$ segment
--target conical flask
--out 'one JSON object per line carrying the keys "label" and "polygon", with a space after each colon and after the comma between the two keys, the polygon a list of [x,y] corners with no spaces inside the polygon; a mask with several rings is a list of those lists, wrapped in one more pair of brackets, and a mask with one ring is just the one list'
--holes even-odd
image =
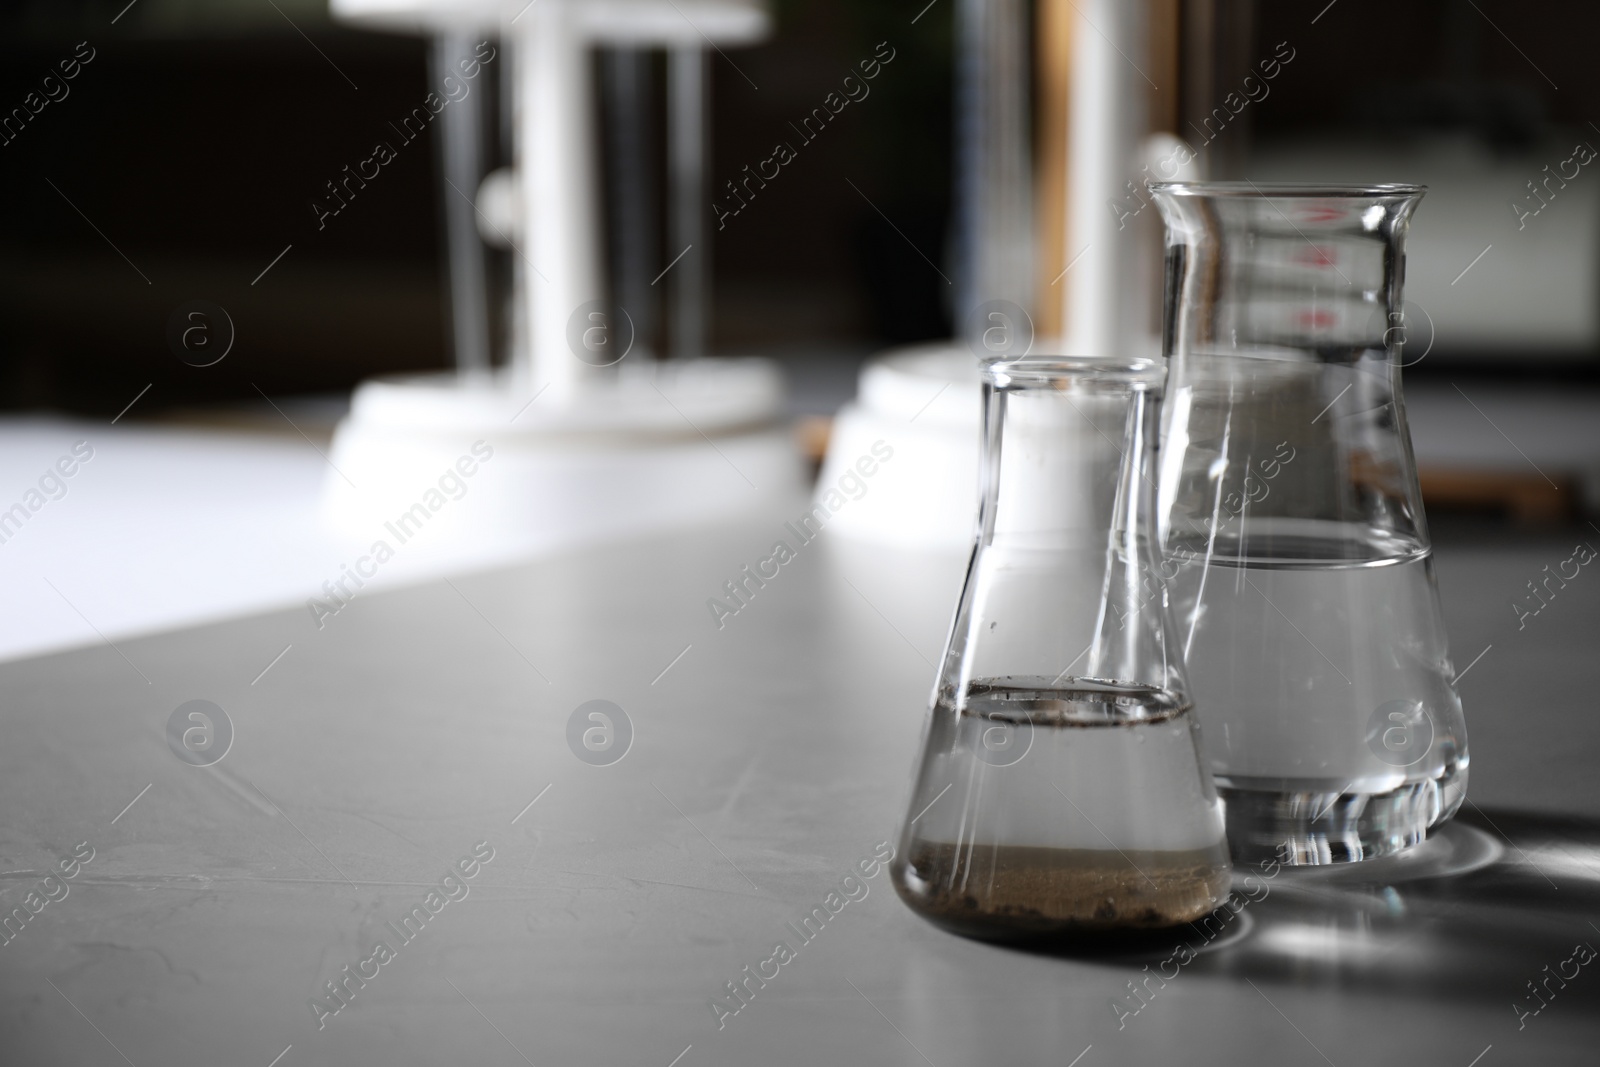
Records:
{"label": "conical flask", "polygon": [[1206,728],[1206,754],[1225,804],[1233,856],[1242,861],[1270,855],[1306,865],[1358,860],[1404,849],[1453,814],[1464,798],[1468,760],[1463,719],[1448,653],[1402,395],[1404,236],[1424,189],[1415,186],[1323,187],[1176,183],[1152,187],[1168,229],[1164,347],[1169,363],[1161,483],[1165,549],[1185,657]]}
{"label": "conical flask", "polygon": [[1214,910],[1228,893],[1230,869],[1219,799],[1199,757],[1197,729],[1163,581],[1154,517],[1156,429],[1164,368],[1150,360],[1104,361],[1028,358],[985,366],[985,438],[979,533],[939,675],[893,873],[900,897],[923,916],[958,933],[1001,940],[1047,939],[1114,927],[1160,927],[1192,921]]}

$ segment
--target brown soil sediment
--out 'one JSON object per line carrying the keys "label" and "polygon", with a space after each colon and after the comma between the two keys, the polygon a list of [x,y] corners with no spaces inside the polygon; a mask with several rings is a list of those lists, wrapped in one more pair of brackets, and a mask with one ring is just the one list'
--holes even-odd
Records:
{"label": "brown soil sediment", "polygon": [[912,849],[904,867],[895,869],[896,887],[908,904],[932,921],[971,932],[1001,935],[1064,933],[1076,930],[1168,927],[1195,921],[1217,908],[1229,893],[1230,871],[1226,852],[1220,844],[1214,849],[1120,852],[1113,850],[1061,849],[1020,846],[958,846],[925,842]]}

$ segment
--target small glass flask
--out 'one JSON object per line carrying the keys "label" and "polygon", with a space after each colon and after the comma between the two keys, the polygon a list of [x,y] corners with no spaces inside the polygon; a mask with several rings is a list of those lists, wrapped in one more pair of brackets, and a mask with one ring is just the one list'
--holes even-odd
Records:
{"label": "small glass flask", "polygon": [[893,876],[900,897],[925,918],[958,933],[999,940],[1049,940],[1118,927],[1156,928],[1190,922],[1214,910],[1228,893],[1231,871],[1219,798],[1199,756],[1199,739],[1164,585],[1154,518],[1157,422],[1164,367],[1154,362],[1031,357],[986,365],[983,481],[977,540],[935,690]]}

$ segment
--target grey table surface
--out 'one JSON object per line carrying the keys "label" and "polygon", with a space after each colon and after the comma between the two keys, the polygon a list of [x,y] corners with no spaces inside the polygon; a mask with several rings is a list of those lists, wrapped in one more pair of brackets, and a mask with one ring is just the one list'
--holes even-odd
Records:
{"label": "grey table surface", "polygon": [[[1438,567],[1471,735],[1471,807],[1436,839],[1399,860],[1332,872],[1283,872],[1218,937],[1172,935],[1172,944],[1094,955],[1031,954],[958,939],[920,921],[896,899],[885,872],[865,880],[866,894],[843,880],[893,838],[962,561],[830,543],[825,534],[719,629],[705,604],[782,536],[781,513],[392,592],[364,592],[319,630],[301,608],[0,666],[0,899],[31,916],[0,946],[0,1063],[177,1065],[178,1064],[1442,1064],[1595,1063],[1600,1038],[1600,968],[1573,963],[1575,945],[1600,945],[1600,795],[1594,635],[1600,631],[1600,580],[1584,573],[1520,630],[1510,602],[1580,535],[1533,537],[1511,545],[1447,538]],[[165,740],[169,716],[187,700],[215,701],[227,713],[234,740],[215,766],[180,762]],[[574,709],[595,698],[627,712],[634,734],[626,757],[605,767],[582,762],[568,745]],[[729,1016],[727,983],[778,968]],[[791,926],[831,899],[842,904],[810,941]],[[474,848],[494,857],[428,896]],[[408,941],[393,926],[419,905],[429,919]],[[326,982],[348,980],[348,1005],[329,1015]],[[1168,963],[1182,939],[1200,951],[1182,964]],[[75,877],[45,883],[64,861]]]}

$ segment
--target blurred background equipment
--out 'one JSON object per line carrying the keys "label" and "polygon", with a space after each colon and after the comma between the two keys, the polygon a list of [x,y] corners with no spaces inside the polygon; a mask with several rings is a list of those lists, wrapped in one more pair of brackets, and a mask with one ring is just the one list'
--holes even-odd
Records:
{"label": "blurred background equipment", "polygon": [[[1107,356],[1155,351],[1162,256],[1148,185],[1161,180],[1219,179],[1428,184],[1433,190],[1407,261],[1411,298],[1392,324],[1414,381],[1416,449],[1426,493],[1443,507],[1506,511],[1526,520],[1600,508],[1600,437],[1593,429],[1594,391],[1573,406],[1562,385],[1538,386],[1529,376],[1593,382],[1600,328],[1600,184],[1580,182],[1600,128],[1553,122],[1538,94],[1486,71],[1485,13],[1447,4],[1434,14],[1442,33],[1441,74],[1400,86],[1358,73],[1359,59],[1335,76],[1325,36],[1345,32],[1236,0],[1146,0],[1134,5],[970,0],[958,7],[954,301],[958,343],[948,354],[897,352],[864,372],[859,399],[841,411],[821,486],[846,467],[864,440],[887,433],[912,391],[929,382],[972,409],[977,388],[959,349],[993,357],[1005,348]],[[840,516],[844,534],[897,544],[962,543],[972,517],[938,481],[975,477],[976,441],[960,446],[953,423],[945,447],[924,452],[919,432],[900,471],[923,488]],[[1301,53],[1317,56],[1320,84],[1349,85],[1344,111],[1311,128],[1286,121],[1273,93],[1311,111]],[[1490,412],[1453,378],[1508,373],[1519,377],[1518,391],[1490,390]],[[1532,433],[1538,460],[1490,428],[1548,420]],[[888,380],[902,383],[907,397],[877,410]],[[1560,207],[1564,224],[1527,232]],[[1519,80],[1549,78],[1529,61]],[[925,381],[900,376],[915,364]],[[1251,136],[1258,120],[1272,135]]]}
{"label": "blurred background equipment", "polygon": [[[1005,0],[961,0],[958,12],[956,208],[956,339],[945,349],[898,350],[867,364],[858,401],[840,413],[838,441],[823,469],[822,488],[853,461],[862,441],[896,434],[904,424],[899,408],[944,396],[973,414],[962,420],[930,420],[902,451],[901,479],[915,487],[840,516],[843,534],[891,544],[962,546],[972,535],[978,459],[976,359],[1016,358],[1034,352],[1109,358],[1158,355],[1159,229],[1153,210],[1140,216],[1137,183],[1150,181],[1150,166],[1188,150],[1174,136],[1151,136],[1150,77],[1130,56],[1153,54],[1151,40],[1176,41],[1176,7],[1162,2],[1149,7],[1112,0],[1026,4]],[[1181,162],[1166,177],[1191,176],[1195,168]],[[1034,114],[1040,117],[1037,153],[1032,130]],[[1171,85],[1171,62],[1156,71]],[[1032,77],[1031,55],[1043,75]]]}
{"label": "blurred background equipment", "polygon": [[[358,388],[331,447],[326,504],[333,521],[354,535],[408,509],[430,470],[447,468],[478,441],[494,439],[505,489],[450,510],[452,537],[511,541],[541,523],[555,500],[563,510],[611,515],[628,530],[747,509],[760,500],[791,495],[798,486],[798,461],[782,415],[782,387],[776,367],[758,360],[709,360],[680,346],[703,344],[705,285],[679,285],[673,313],[675,359],[664,365],[651,359],[653,343],[638,327],[654,327],[652,285],[688,260],[690,278],[709,254],[704,235],[705,51],[749,43],[768,32],[765,10],[752,0],[642,0],[463,3],[458,0],[333,0],[339,17],[375,28],[418,28],[437,36],[436,55],[458,56],[424,102],[444,113],[470,73],[496,54],[487,38],[466,54],[472,36],[498,36],[509,54],[512,178],[489,196],[502,211],[509,205],[514,234],[478,207],[480,118],[472,111],[456,116],[467,133],[440,138],[450,209],[446,213],[458,374],[370,381]],[[504,367],[492,371],[478,346],[486,302],[476,212],[515,254]],[[669,48],[668,181],[651,181],[645,47]],[[675,207],[672,235],[691,238],[649,282],[654,242],[643,240],[652,191],[663,186]],[[620,46],[597,71],[594,49]],[[598,106],[596,87],[604,84],[610,108]],[[610,142],[609,181],[600,148]],[[638,299],[636,321],[624,298]]]}
{"label": "blurred background equipment", "polygon": [[[76,440],[80,426],[139,437],[182,470],[130,488],[114,520],[160,546],[233,543],[268,591],[304,588],[300,578],[265,579],[282,544],[261,516],[317,507],[331,436],[362,380],[506,361],[519,326],[507,309],[524,258],[504,241],[516,233],[514,171],[509,51],[484,64],[464,95],[404,145],[395,129],[425,101],[446,45],[427,32],[377,33],[333,21],[325,0],[17,0],[0,11],[1,189],[10,208],[0,238],[0,403],[13,412],[56,413],[12,425],[6,470],[23,486],[51,427]],[[819,461],[831,433],[847,462],[890,427],[914,450],[946,418],[976,431],[976,385],[958,385],[976,233],[1024,233],[991,246],[1006,267],[1032,278],[1024,307],[1041,339],[1066,328],[1063,295],[1099,253],[1073,242],[1068,213],[1077,49],[1101,38],[1078,21],[1091,7],[1066,1],[903,4],[895,0],[773,0],[770,37],[737,49],[698,50],[706,88],[705,252],[665,178],[696,165],[669,130],[694,121],[690,52],[609,44],[599,50],[588,100],[599,111],[595,203],[601,223],[598,269],[624,307],[651,289],[635,317],[640,356],[702,351],[772,357],[789,378],[780,412],[800,422],[807,451]],[[1600,502],[1593,167],[1582,161],[1599,140],[1600,93],[1585,49],[1600,14],[1575,0],[1553,0],[1533,19],[1507,0],[1404,6],[1349,0],[1315,11],[1245,0],[1152,1],[1139,50],[1115,58],[1142,92],[1150,132],[1186,140],[1198,175],[1261,181],[1319,172],[1351,180],[1422,181],[1431,188],[1414,226],[1408,266],[1408,404],[1424,493],[1436,524],[1452,510],[1560,523]],[[922,467],[954,506],[970,509],[973,436],[952,427],[943,459],[875,482],[872,496],[905,495],[884,536],[939,541],[941,525],[911,518],[912,470]],[[226,358],[202,368],[168,347],[173,313],[197,300],[226,311],[234,337]],[[483,257],[484,321],[451,309],[475,304],[470,264],[452,271],[446,214],[466,212],[496,243]],[[233,445],[284,456],[283,479],[243,485],[202,473],[225,428]],[[440,166],[436,141],[464,136],[479,133],[483,196]],[[889,359],[860,380],[871,354],[911,344],[944,345],[950,369]],[[825,102],[878,51],[894,59],[836,114]],[[139,566],[200,590],[198,555],[160,563],[146,551]],[[131,571],[133,540],[83,548],[114,575]],[[1153,216],[1134,189],[1102,223],[1136,228]],[[60,625],[18,627],[17,641],[79,633],[83,623],[63,607]],[[975,89],[976,56],[1009,63],[1009,81]],[[353,179],[379,140],[396,142],[377,178]],[[754,179],[781,141],[797,151],[775,178]],[[828,117],[821,133],[799,132],[820,107]],[[961,154],[983,128],[1002,140]],[[706,308],[701,333],[680,306]],[[650,285],[686,244],[696,249]],[[892,399],[878,385],[906,372]],[[840,533],[872,508],[840,516]],[[580,518],[554,506],[544,522]]]}
{"label": "blurred background equipment", "polygon": [[[427,93],[430,43],[424,35],[370,33],[334,22],[322,0],[17,0],[2,11],[6,114],[84,40],[96,56],[70,84],[70,97],[49,105],[4,146],[9,161],[0,180],[15,207],[0,244],[10,279],[3,315],[0,403],[111,416],[147,383],[157,384],[140,408],[247,401],[262,422],[277,418],[249,386],[252,379],[274,398],[343,391],[375,375],[451,365],[442,227],[445,196],[459,200],[434,169],[431,129],[321,231],[307,205]],[[1411,258],[1412,297],[1433,315],[1438,339],[1414,380],[1454,361],[1454,370],[1479,375],[1509,370],[1572,381],[1593,373],[1596,352],[1568,320],[1596,303],[1567,265],[1526,250],[1562,242],[1592,248],[1597,236],[1582,218],[1566,218],[1590,185],[1586,166],[1521,231],[1508,202],[1537,206],[1527,182],[1543,183],[1600,115],[1581,42],[1600,16],[1575,0],[1556,0],[1517,27],[1515,48],[1495,31],[1519,10],[1508,2],[1418,4],[1401,11],[1367,0],[1342,0],[1313,24],[1316,14],[1239,0],[1186,0],[1152,12],[1149,62],[1131,56],[1158,87],[1150,97],[1151,127],[1189,139],[1208,178],[1288,177],[1278,162],[1299,143],[1362,143],[1416,157],[1431,142],[1445,166],[1348,166],[1347,177],[1428,182],[1440,234],[1421,216]],[[708,349],[777,356],[792,369],[809,408],[824,415],[850,391],[837,385],[875,347],[950,337],[950,284],[960,280],[951,193],[957,4],[936,4],[915,22],[890,0],[777,0],[769,40],[709,59],[711,125],[718,131],[707,172],[716,191],[769,153],[880,40],[897,56],[861,103],[851,105],[761,194],[761,200],[717,231]],[[1030,173],[1044,189],[1062,185],[1046,172],[1064,165],[1073,8],[1062,0],[1033,4],[1032,52],[1024,69]],[[177,304],[200,297],[226,307],[241,327],[239,346],[212,374],[197,374],[171,360],[160,327]],[[1476,224],[1512,227],[1514,243],[1492,235],[1440,255],[1435,273],[1429,243],[1442,237],[1450,186],[1494,171],[1467,211]],[[1080,249],[1058,250],[1064,231],[1046,200],[1034,204],[1038,284],[1047,286]],[[1524,284],[1540,302],[1515,301],[1509,311],[1537,319],[1533,329],[1486,333],[1503,276]],[[1459,306],[1480,316],[1459,329],[1427,301],[1432,271]],[[48,176],[152,281],[150,286],[43,179]],[[510,163],[499,118],[484,139],[485,166]],[[478,77],[490,113],[501,113],[497,60]],[[664,123],[665,60],[653,57],[648,78],[657,91],[653,114]],[[494,252],[490,288],[509,285],[510,252]],[[1020,301],[1053,334],[1049,304]],[[1395,47],[1371,47],[1368,30],[1381,22]],[[491,350],[504,353],[503,321],[491,322]],[[1453,288],[1449,284],[1490,243],[1496,246]],[[252,288],[251,281],[291,242],[294,247]]]}

